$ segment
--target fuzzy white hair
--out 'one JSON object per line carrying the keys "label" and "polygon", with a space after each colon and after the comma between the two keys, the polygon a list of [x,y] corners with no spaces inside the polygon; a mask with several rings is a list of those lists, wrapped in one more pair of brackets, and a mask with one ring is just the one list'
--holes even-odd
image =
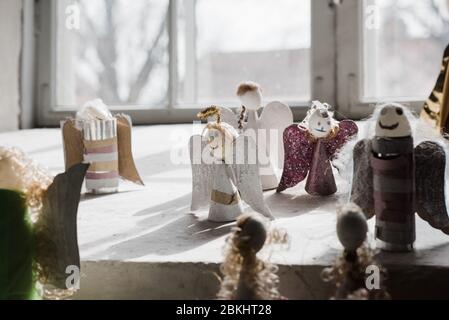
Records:
{"label": "fuzzy white hair", "polygon": [[[392,102],[388,102],[386,103],[378,104],[375,108],[371,116],[364,120],[358,123],[359,131],[357,137],[351,140],[337,153],[333,162],[334,166],[338,169],[339,173],[344,180],[348,181],[350,186],[349,190],[352,190],[353,168],[353,151],[356,144],[363,139],[370,139],[374,138],[376,125],[382,109],[387,106],[393,106],[402,108],[410,124],[415,147],[425,141],[431,141],[436,143],[444,149],[447,159],[449,159],[449,142],[430,125],[425,121],[423,120],[407,106]],[[446,208],[449,208],[449,184],[449,161],[446,159],[445,179],[445,192]],[[351,196],[349,192],[348,201]]]}

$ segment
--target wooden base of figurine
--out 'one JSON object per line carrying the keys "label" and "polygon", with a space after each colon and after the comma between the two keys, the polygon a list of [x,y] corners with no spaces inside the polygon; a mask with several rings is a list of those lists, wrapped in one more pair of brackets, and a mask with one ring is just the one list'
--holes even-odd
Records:
{"label": "wooden base of figurine", "polygon": [[244,212],[244,209],[241,200],[238,203],[230,205],[226,205],[218,203],[211,202],[208,219],[209,221],[218,223],[225,222],[231,222],[236,221],[239,216]]}
{"label": "wooden base of figurine", "polygon": [[274,173],[271,175],[260,175],[263,191],[267,191],[276,189],[278,187],[279,183],[279,181],[276,175]]}

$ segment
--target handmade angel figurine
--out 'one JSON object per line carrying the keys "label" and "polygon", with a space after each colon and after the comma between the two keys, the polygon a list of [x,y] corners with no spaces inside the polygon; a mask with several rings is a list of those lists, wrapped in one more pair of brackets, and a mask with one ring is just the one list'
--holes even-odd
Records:
{"label": "handmade angel figurine", "polygon": [[89,169],[86,175],[86,188],[88,193],[112,193],[118,191],[119,180],[119,176],[136,184],[143,185],[143,182],[138,173],[135,165],[132,153],[131,140],[132,122],[129,116],[122,114],[114,116],[112,115],[105,104],[100,100],[94,100],[85,104],[77,114],[76,119],[69,119],[62,122],[62,130],[66,170],[75,164],[85,162],[90,163]]}
{"label": "handmade angel figurine", "polygon": [[[379,114],[376,119],[375,138],[360,140],[354,148],[354,171],[351,196],[352,200],[362,208],[368,218],[376,216],[376,229],[375,234],[380,248],[389,251],[411,251],[415,240],[415,213],[435,227],[449,235],[449,215],[447,210],[446,187],[447,175],[446,164],[447,144],[444,139],[432,141],[423,141],[415,148],[410,122],[403,106],[391,103],[381,106]],[[421,122],[419,126],[426,125]]]}
{"label": "handmade angel figurine", "polygon": [[[44,171],[35,164],[23,153],[16,149],[0,147],[0,272],[2,276],[0,283],[0,300],[10,300],[37,299],[41,297],[58,299],[70,296],[76,289],[77,284],[68,281],[67,268],[80,268],[80,261],[77,238],[77,213],[82,183],[88,166],[87,164],[78,164],[53,179]],[[38,283],[44,286],[43,290],[38,290]]]}
{"label": "handmade angel figurine", "polygon": [[[343,254],[336,261],[332,267],[324,269],[322,273],[322,277],[325,282],[335,282],[337,289],[334,298],[339,300],[344,299],[366,300],[371,299],[385,299],[389,298],[388,293],[381,287],[374,290],[368,290],[366,283],[366,272],[368,267],[375,265],[374,260],[374,251],[366,243],[368,228],[366,217],[362,211],[356,204],[350,203],[339,210],[337,218],[337,225],[336,229],[338,238],[344,248]],[[385,269],[378,267],[381,272],[379,275],[385,277]]]}
{"label": "handmade angel figurine", "polygon": [[433,90],[431,94],[425,103],[421,112],[421,118],[428,122],[434,128],[439,132],[449,133],[449,74],[448,70],[449,58],[449,46],[447,46],[444,52],[440,72]]}
{"label": "handmade angel figurine", "polygon": [[[285,129],[293,123],[293,116],[289,107],[281,102],[272,102],[262,108],[262,96],[261,90],[258,84],[251,82],[245,82],[238,87],[237,94],[241,102],[242,106],[240,114],[236,115],[233,111],[227,108],[221,108],[223,121],[230,124],[241,132],[252,137],[256,142],[259,154],[259,161],[260,173],[263,190],[268,190],[275,189],[278,185],[279,181],[276,172],[276,168],[281,168],[284,160],[284,150],[282,136]],[[258,110],[264,108],[259,117]]]}
{"label": "handmade angel figurine", "polygon": [[303,122],[298,125],[293,125],[287,128],[284,133],[284,140],[285,158],[284,169],[281,181],[276,191],[281,192],[287,189],[295,186],[307,177],[305,189],[309,194],[313,195],[328,196],[334,194],[337,190],[333,173],[331,162],[335,154],[343,145],[357,134],[358,130],[357,126],[354,121],[346,120],[339,122],[334,119],[329,105],[314,101],[312,106]]}
{"label": "handmade angel figurine", "polygon": [[271,212],[265,203],[259,175],[259,168],[257,163],[256,148],[254,141],[248,137],[238,134],[234,128],[221,120],[219,107],[209,107],[197,115],[200,119],[205,120],[211,117],[215,117],[216,121],[207,124],[203,134],[192,136],[190,142],[190,153],[192,168],[193,187],[191,208],[193,212],[209,205],[209,220],[216,222],[234,221],[244,210],[242,200],[246,202],[252,209],[268,217],[272,218]]}
{"label": "handmade angel figurine", "polygon": [[228,300],[271,300],[280,299],[281,296],[278,290],[279,280],[277,274],[277,266],[261,259],[257,257],[257,253],[267,244],[274,243],[287,243],[287,235],[276,230],[268,232],[266,221],[261,215],[252,213],[240,216],[237,221],[237,225],[231,234],[227,239],[225,249],[225,259],[220,269],[224,277],[222,280],[218,298]]}

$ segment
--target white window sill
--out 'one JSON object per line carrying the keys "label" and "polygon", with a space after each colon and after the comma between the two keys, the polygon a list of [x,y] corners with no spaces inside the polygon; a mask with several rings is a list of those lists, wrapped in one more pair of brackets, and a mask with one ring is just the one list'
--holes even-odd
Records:
{"label": "white window sill", "polygon": [[[88,299],[159,299],[163,298],[182,299],[214,298],[219,284],[212,272],[218,272],[218,265],[222,259],[222,249],[225,238],[231,226],[210,223],[189,213],[191,190],[190,164],[173,165],[170,160],[170,149],[173,145],[186,146],[191,132],[191,125],[138,126],[134,130],[134,154],[139,170],[147,186],[141,187],[122,182],[120,193],[98,197],[83,195],[79,210],[79,241],[83,265],[81,287],[78,297]],[[268,203],[277,219],[273,224],[288,231],[292,242],[289,249],[274,249],[272,261],[280,264],[281,290],[286,297],[293,299],[328,298],[331,288],[320,280],[319,275],[323,267],[330,265],[341,250],[335,231],[336,208],[340,200],[345,202],[348,186],[341,180],[337,179],[340,188],[337,196],[326,198],[314,198],[305,194],[303,184],[282,194],[266,193]],[[448,284],[439,277],[449,275],[449,238],[417,218],[417,231],[416,252],[402,255],[383,254],[381,259],[391,267],[393,287],[401,288],[405,296],[430,298],[439,292],[448,291]],[[0,134],[0,145],[14,145],[30,153],[32,157],[55,173],[63,171],[63,157],[60,131],[56,129],[37,129]],[[417,274],[416,279],[409,279],[411,271]],[[375,221],[370,221],[371,229]]]}

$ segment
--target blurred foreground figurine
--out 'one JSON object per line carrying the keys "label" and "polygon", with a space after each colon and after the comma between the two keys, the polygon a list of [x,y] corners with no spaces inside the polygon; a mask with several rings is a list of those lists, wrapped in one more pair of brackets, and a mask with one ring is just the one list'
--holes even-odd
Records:
{"label": "blurred foreground figurine", "polygon": [[312,106],[303,122],[298,125],[295,124],[287,128],[284,133],[284,140],[285,158],[284,169],[281,181],[276,192],[281,192],[296,185],[301,182],[307,177],[305,189],[310,195],[328,196],[334,194],[337,190],[331,163],[332,158],[343,145],[357,134],[358,130],[357,126],[354,121],[348,120],[344,120],[340,122],[334,120],[333,115],[329,109],[329,105],[315,101]]}
{"label": "blurred foreground figurine", "polygon": [[278,290],[279,280],[276,274],[277,270],[277,266],[261,260],[257,257],[257,253],[263,248],[265,244],[276,243],[283,243],[287,242],[287,235],[276,231],[268,233],[266,223],[264,218],[258,214],[244,214],[238,218],[236,227],[228,238],[225,249],[225,260],[221,266],[221,271],[224,277],[221,282],[221,286],[218,296],[219,299],[234,300],[273,300],[282,298]]}
{"label": "blurred foreground figurine", "polygon": [[[259,154],[259,161],[260,173],[263,190],[268,190],[275,189],[278,185],[279,181],[276,175],[276,167],[282,168],[284,158],[283,133],[286,128],[293,123],[293,116],[289,107],[281,102],[272,102],[263,108],[262,103],[262,95],[261,90],[258,84],[251,82],[244,82],[238,88],[237,94],[242,104],[241,112],[238,116],[234,112],[227,108],[221,108],[223,115],[223,121],[228,123],[246,135],[251,136],[256,141]],[[259,117],[258,110],[262,108],[264,109]]]}
{"label": "blurred foreground figurine", "polygon": [[415,149],[410,124],[402,106],[398,104],[387,104],[381,108],[380,114],[376,122],[375,136],[372,140],[367,139],[359,141],[354,149],[354,173],[352,187],[352,200],[362,208],[368,218],[376,216],[376,229],[375,234],[380,248],[389,251],[411,251],[415,240],[415,212],[434,227],[449,234],[449,217],[445,197],[446,189],[445,185],[446,175],[446,154],[447,146],[444,141],[439,142],[425,141],[420,143]]}
{"label": "blurred foreground figurine", "polygon": [[100,100],[95,100],[85,104],[77,114],[76,119],[70,119],[62,122],[62,127],[65,161],[66,170],[75,164],[85,162],[91,164],[86,175],[86,188],[88,193],[94,193],[98,194],[107,193],[113,193],[118,191],[119,180],[119,176],[137,184],[144,185],[137,171],[132,154],[131,141],[132,122],[129,116],[121,114],[114,116],[112,115],[105,104]]}
{"label": "blurred foreground figurine", "polygon": [[[77,237],[77,213],[80,197],[81,187],[88,165],[84,164],[75,165],[65,173],[57,176],[53,179],[18,150],[0,147],[0,296],[0,300],[17,300],[45,298],[58,299],[70,296],[77,288],[76,280],[72,283],[67,280],[70,275],[66,271],[75,272],[74,268],[80,269],[80,261]],[[38,288],[37,281],[44,286],[43,292]]]}
{"label": "blurred foreground figurine", "polygon": [[440,133],[449,133],[449,74],[448,70],[449,60],[449,46],[447,46],[444,52],[440,73],[435,86],[431,94],[425,103],[421,112],[421,118],[429,123]]}
{"label": "blurred foreground figurine", "polygon": [[192,136],[190,142],[190,155],[191,159],[193,184],[191,209],[194,211],[209,206],[209,221],[222,222],[235,221],[237,217],[243,213],[243,207],[242,200],[246,202],[251,208],[267,217],[272,218],[271,212],[265,203],[259,175],[259,169],[256,157],[256,147],[254,142],[251,138],[238,134],[236,130],[228,124],[221,121],[220,110],[216,107],[210,107],[198,114],[199,118],[205,120],[211,117],[215,117],[217,121],[208,123],[202,135]]}
{"label": "blurred foreground figurine", "polygon": [[[382,289],[382,283],[378,283],[379,287],[372,289],[367,287],[367,268],[374,265],[374,252],[365,243],[367,235],[368,229],[366,218],[360,207],[354,204],[348,204],[338,212],[337,221],[337,236],[344,248],[343,256],[339,257],[334,266],[324,269],[322,275],[323,280],[327,282],[335,282],[337,289],[334,299],[349,299],[360,300],[385,299],[389,298],[388,293]],[[384,276],[385,271],[378,267],[379,272],[379,276]]]}

